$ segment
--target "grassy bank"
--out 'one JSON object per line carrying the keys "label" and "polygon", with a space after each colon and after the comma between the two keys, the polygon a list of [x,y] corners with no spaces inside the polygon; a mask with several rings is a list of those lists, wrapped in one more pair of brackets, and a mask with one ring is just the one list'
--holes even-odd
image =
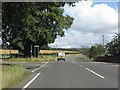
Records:
{"label": "grassy bank", "polygon": [[25,68],[18,66],[6,66],[6,65],[2,67],[2,88],[6,88],[13,87],[19,83],[21,81],[26,78],[29,74],[29,73]]}
{"label": "grassy bank", "polygon": [[[2,65],[0,65],[0,90],[2,89]],[[0,63],[1,63],[1,62],[0,61]]]}
{"label": "grassy bank", "polygon": [[88,62],[89,61],[93,61],[86,56],[87,55],[79,54],[73,54],[69,56],[77,56],[76,60]]}
{"label": "grassy bank", "polygon": [[52,61],[56,60],[56,55],[41,55],[37,58],[13,58],[8,60],[8,61],[19,62],[41,62],[48,61]]}

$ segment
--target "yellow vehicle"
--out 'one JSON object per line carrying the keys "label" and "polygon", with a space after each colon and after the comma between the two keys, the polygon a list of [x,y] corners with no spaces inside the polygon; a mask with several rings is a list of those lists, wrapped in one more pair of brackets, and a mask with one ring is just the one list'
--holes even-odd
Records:
{"label": "yellow vehicle", "polygon": [[65,53],[63,52],[59,52],[57,57],[59,58],[57,58],[59,62],[59,60],[64,60],[65,62]]}

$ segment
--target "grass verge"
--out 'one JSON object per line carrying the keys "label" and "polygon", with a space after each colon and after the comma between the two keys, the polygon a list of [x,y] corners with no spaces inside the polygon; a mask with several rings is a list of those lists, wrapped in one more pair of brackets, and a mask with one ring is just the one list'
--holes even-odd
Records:
{"label": "grass verge", "polygon": [[[70,56],[76,56],[77,57],[76,60],[78,60],[78,61],[84,61],[84,62],[93,61],[93,60],[88,58],[86,55],[83,55],[83,54],[71,54]],[[69,56],[69,55],[68,55]]]}
{"label": "grass verge", "polygon": [[8,60],[8,61],[19,62],[41,62],[48,61],[52,61],[56,60],[56,55],[41,55],[37,58],[13,58]]}
{"label": "grass verge", "polygon": [[[0,90],[2,89],[2,65],[0,65]],[[0,63],[1,63],[1,62],[0,61]]]}
{"label": "grass verge", "polygon": [[19,83],[21,81],[26,78],[29,74],[29,73],[25,68],[18,66],[9,66],[5,65],[3,66],[2,67],[2,88],[8,88],[13,87]]}

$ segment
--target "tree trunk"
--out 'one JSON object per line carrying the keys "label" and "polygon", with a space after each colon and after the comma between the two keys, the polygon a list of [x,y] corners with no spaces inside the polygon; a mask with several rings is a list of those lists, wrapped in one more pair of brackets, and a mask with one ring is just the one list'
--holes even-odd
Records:
{"label": "tree trunk", "polygon": [[28,44],[27,43],[24,47],[23,53],[25,58],[26,56],[27,58],[31,57],[31,46]]}

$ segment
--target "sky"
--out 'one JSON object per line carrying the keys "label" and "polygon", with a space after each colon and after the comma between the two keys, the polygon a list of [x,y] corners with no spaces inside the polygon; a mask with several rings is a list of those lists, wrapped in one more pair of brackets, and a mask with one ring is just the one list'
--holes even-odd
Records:
{"label": "sky", "polygon": [[115,2],[112,2],[112,0],[107,1],[104,1],[100,2],[100,0],[98,1],[93,0],[95,1],[90,0],[92,1],[81,1],[77,3],[75,7],[70,7],[67,5],[64,6],[64,15],[68,15],[67,14],[74,18],[74,20],[72,26],[66,31],[65,29],[65,36],[63,37],[58,37],[55,41],[54,43],[49,44],[50,47],[55,48],[55,47],[60,48],[75,48],[90,47],[95,44],[103,44],[103,37],[102,37],[104,34],[104,42],[105,44],[111,41],[111,40],[115,34],[116,33],[118,33],[118,4],[117,0],[113,0]]}

